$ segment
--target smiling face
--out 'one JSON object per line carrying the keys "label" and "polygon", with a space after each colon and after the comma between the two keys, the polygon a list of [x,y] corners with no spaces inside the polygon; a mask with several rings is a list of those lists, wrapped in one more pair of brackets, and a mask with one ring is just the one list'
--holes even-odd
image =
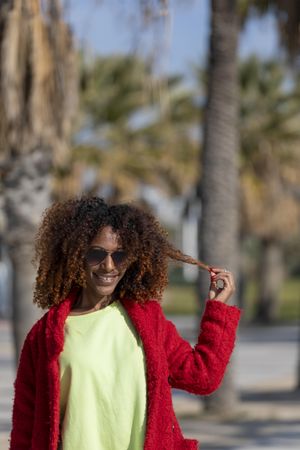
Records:
{"label": "smiling face", "polygon": [[90,245],[89,251],[92,250],[99,249],[108,252],[102,261],[97,264],[90,264],[88,260],[86,262],[86,277],[87,285],[85,289],[85,294],[93,302],[102,300],[111,296],[119,282],[126,272],[126,264],[118,265],[118,258],[119,254],[111,255],[115,252],[122,250],[122,246],[118,234],[109,226],[102,228]]}

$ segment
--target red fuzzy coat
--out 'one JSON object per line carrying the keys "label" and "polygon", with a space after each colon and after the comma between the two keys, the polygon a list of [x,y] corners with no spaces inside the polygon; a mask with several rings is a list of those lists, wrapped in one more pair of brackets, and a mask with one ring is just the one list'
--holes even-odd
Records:
{"label": "red fuzzy coat", "polygon": [[[121,301],[142,340],[146,359],[147,375],[147,418],[144,450],[172,450],[197,449],[197,440],[184,439],[172,407],[171,388],[182,389],[195,394],[207,395],[216,390],[220,384],[233,349],[240,312],[238,308],[215,301],[208,300],[201,324],[201,331],[195,349],[179,336],[174,325],[165,318],[160,306],[156,301],[149,301],[143,304],[128,300]],[[65,299],[59,306],[52,307],[33,327],[26,338],[21,355],[15,386],[15,397],[13,411],[13,426],[11,437],[10,450],[57,450],[59,438],[59,401],[60,389],[59,356],[64,344],[64,322],[70,311],[75,294],[71,294],[69,298]]]}

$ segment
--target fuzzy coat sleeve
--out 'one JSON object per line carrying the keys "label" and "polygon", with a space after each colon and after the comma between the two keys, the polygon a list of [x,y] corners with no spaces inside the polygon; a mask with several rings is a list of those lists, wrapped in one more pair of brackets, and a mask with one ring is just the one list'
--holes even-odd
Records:
{"label": "fuzzy coat sleeve", "polygon": [[200,326],[200,331],[197,343],[194,348],[179,335],[173,323],[164,318],[164,331],[165,349],[168,362],[169,372],[169,382],[172,387],[184,390],[199,395],[206,395],[211,393],[217,389],[221,382],[234,347],[236,332],[241,312],[236,306],[229,306],[218,301],[211,300],[207,300],[205,309]]}
{"label": "fuzzy coat sleeve", "polygon": [[10,450],[27,450],[31,448],[31,442],[34,418],[35,398],[35,386],[34,341],[34,337],[36,326],[34,326],[27,336],[22,349],[15,382],[14,385],[15,393],[13,409],[12,426],[10,446]]}

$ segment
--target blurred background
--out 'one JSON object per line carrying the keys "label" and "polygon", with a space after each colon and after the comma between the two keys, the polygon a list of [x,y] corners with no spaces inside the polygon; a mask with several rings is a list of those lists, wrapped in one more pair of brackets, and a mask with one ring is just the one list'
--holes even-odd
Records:
{"label": "blurred background", "polygon": [[[44,209],[53,201],[84,193],[101,196],[111,202],[134,201],[155,213],[169,233],[170,239],[185,252],[210,264],[229,268],[235,273],[238,288],[234,302],[244,309],[236,351],[221,388],[205,400],[174,391],[174,404],[185,435],[199,438],[203,449],[274,449],[299,448],[300,440],[300,157],[300,3],[296,0],[126,0],[1,0],[0,5],[0,326],[1,409],[0,422],[1,448],[7,446],[16,362],[26,333],[41,313],[31,304],[35,270],[32,264],[34,236]],[[195,343],[199,319],[207,293],[208,277],[193,267],[170,265],[169,286],[165,293],[163,308],[185,338]]]}

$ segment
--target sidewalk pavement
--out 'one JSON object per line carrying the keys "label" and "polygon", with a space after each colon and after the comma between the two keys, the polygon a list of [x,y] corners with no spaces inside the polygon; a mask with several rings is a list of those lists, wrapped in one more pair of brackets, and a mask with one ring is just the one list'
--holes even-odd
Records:
{"label": "sidewalk pavement", "polygon": [[[173,397],[174,407],[182,428],[184,435],[189,438],[197,438],[201,443],[201,450],[300,450],[300,391],[295,391],[297,359],[299,348],[299,330],[295,326],[244,327],[240,329],[236,347],[233,358],[235,367],[235,380],[241,396],[241,404],[238,414],[234,417],[221,419],[213,416],[209,417],[203,413],[203,404],[198,397],[174,389]],[[10,325],[7,321],[0,321],[0,450],[7,450],[9,435],[14,373],[13,368],[13,356]],[[182,336],[194,343],[196,338],[195,331],[195,318],[189,316],[171,317]]]}

